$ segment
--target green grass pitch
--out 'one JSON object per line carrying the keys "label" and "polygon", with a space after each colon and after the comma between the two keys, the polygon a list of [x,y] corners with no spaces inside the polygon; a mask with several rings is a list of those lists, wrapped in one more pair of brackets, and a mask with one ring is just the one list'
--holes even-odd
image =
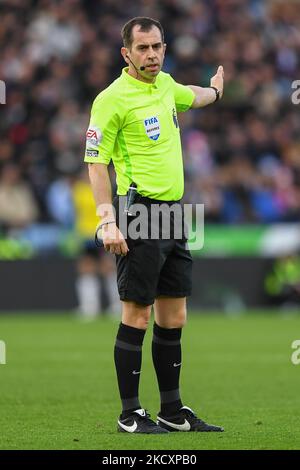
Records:
{"label": "green grass pitch", "polygon": [[[174,433],[158,436],[121,434],[116,432],[116,420],[120,410],[113,360],[114,340],[118,322],[103,317],[92,323],[83,323],[69,314],[0,314],[0,340],[6,341],[7,365],[0,365],[0,449],[102,449],[106,450],[129,449],[177,450],[198,449],[300,449],[299,415],[300,365],[293,365],[291,361],[293,340],[300,339],[300,315],[262,312],[251,313],[231,318],[220,314],[191,314],[183,335],[183,366],[181,376],[182,400],[206,421],[225,426],[225,433]],[[143,349],[143,365],[140,387],[141,404],[155,417],[159,406],[158,391],[151,359],[150,326]]]}

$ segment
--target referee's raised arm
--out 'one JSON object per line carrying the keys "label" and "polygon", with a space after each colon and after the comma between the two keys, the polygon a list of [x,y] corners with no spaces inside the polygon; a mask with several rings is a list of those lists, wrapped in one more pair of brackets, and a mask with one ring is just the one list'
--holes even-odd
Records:
{"label": "referee's raised arm", "polygon": [[[113,254],[122,255],[126,255],[128,251],[128,246],[122,234],[116,225],[115,212],[112,203],[112,197],[111,184],[108,172],[107,165],[102,163],[89,163],[88,167],[91,186],[97,209],[97,214],[100,218],[100,222],[97,228],[97,236],[101,235],[101,236],[105,250]],[[98,233],[101,229],[101,234]]]}
{"label": "referee's raised arm", "polygon": [[220,65],[217,70],[216,74],[211,78],[209,87],[202,87],[191,85],[187,86],[195,93],[195,98],[192,104],[191,108],[198,108],[206,106],[217,101],[222,98],[223,94],[224,84],[224,71],[223,66]]}

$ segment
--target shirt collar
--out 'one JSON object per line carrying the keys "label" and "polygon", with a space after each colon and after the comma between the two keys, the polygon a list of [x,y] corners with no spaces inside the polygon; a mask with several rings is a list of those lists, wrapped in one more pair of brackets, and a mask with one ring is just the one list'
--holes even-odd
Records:
{"label": "shirt collar", "polygon": [[132,76],[128,74],[128,71],[129,67],[124,67],[122,70],[122,76],[127,82],[136,87],[145,90],[149,90],[153,88],[158,88],[157,80],[157,76],[154,83],[147,83],[137,79]]}

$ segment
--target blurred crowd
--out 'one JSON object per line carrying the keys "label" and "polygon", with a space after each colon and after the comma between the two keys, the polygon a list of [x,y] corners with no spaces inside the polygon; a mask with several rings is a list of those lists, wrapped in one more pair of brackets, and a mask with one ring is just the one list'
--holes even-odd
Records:
{"label": "blurred crowd", "polygon": [[[91,239],[96,221],[83,159],[85,138],[91,104],[96,95],[118,77],[124,64],[120,54],[122,25],[132,16],[150,16],[160,20],[164,28],[167,51],[164,69],[181,83],[207,86],[218,65],[223,64],[225,72],[225,93],[222,101],[216,105],[180,114],[180,120],[184,154],[186,187],[185,202],[205,203],[206,222],[231,224],[248,223],[300,222],[300,106],[292,103],[292,82],[300,77],[300,2],[292,0],[127,0],[126,4],[112,0],[1,0],[0,5],[0,79],[6,83],[7,104],[0,106],[0,233],[21,232],[41,249],[61,240],[61,234],[75,227],[84,239]],[[111,167],[111,175],[114,182],[114,171]]]}

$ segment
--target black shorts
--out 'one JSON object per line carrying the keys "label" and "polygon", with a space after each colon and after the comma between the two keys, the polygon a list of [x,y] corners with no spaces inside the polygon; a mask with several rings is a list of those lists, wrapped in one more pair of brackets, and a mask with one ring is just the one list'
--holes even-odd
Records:
{"label": "black shorts", "polygon": [[[180,201],[173,202],[158,201],[138,195],[137,203],[144,206],[148,220],[148,235],[143,234],[137,238],[131,236],[130,225],[135,220],[137,215],[132,217],[125,215],[123,211],[125,196],[116,196],[113,202],[116,212],[117,224],[126,240],[130,252],[125,256],[116,255],[118,289],[121,300],[135,301],[137,303],[145,305],[152,305],[158,296],[183,297],[191,295],[192,259],[187,243],[187,238],[184,233],[184,221],[182,216],[180,222],[182,229],[182,235],[179,239],[175,231],[175,224],[178,224],[178,217],[174,220],[174,213],[170,212],[170,234],[167,239],[161,228],[161,218],[159,222],[159,236],[156,240],[150,237],[151,229],[153,225],[153,218],[151,218],[151,206],[164,204],[170,206],[179,205],[182,211]],[[122,222],[126,224],[127,220],[128,234],[122,230]]]}

